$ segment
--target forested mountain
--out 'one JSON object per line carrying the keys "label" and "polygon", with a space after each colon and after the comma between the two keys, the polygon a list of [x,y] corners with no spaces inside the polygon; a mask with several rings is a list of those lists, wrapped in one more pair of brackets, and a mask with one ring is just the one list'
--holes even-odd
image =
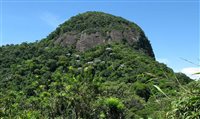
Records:
{"label": "forested mountain", "polygon": [[16,118],[39,119],[49,118],[78,119],[124,119],[153,118],[157,119],[170,118],[179,118],[198,119],[200,116],[200,83],[192,80],[184,74],[174,72],[164,64],[156,62],[153,51],[149,41],[142,30],[135,23],[128,21],[123,18],[100,12],[87,12],[73,17],[61,25],[46,38],[34,43],[23,43],[19,45],[8,45],[0,47],[0,117],[5,118]]}

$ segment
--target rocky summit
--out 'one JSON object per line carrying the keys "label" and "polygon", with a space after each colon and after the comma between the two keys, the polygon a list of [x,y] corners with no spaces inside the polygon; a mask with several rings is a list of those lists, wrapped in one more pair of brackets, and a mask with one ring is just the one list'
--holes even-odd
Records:
{"label": "rocky summit", "polygon": [[67,21],[59,26],[53,33],[49,35],[55,42],[56,44],[60,44],[63,46],[71,46],[75,48],[79,51],[85,51],[94,47],[98,45],[104,44],[108,44],[114,42],[119,42],[127,45],[133,47],[133,48],[142,52],[154,58],[154,54],[151,45],[149,41],[140,27],[134,23],[120,17],[115,16],[101,12],[87,12],[78,15],[71,18]]}

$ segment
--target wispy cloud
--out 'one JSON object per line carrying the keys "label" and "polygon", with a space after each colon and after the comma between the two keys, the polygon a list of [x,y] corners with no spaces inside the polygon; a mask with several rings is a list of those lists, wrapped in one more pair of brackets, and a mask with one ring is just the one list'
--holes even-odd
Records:
{"label": "wispy cloud", "polygon": [[188,68],[184,68],[180,71],[183,73],[190,77],[190,78],[195,79],[200,79],[200,75],[198,74],[194,74],[200,72],[200,67],[186,67]]}
{"label": "wispy cloud", "polygon": [[42,12],[41,18],[40,16],[41,20],[42,20],[51,27],[55,28],[59,26],[58,25],[62,23],[62,20],[57,16],[52,13],[48,12],[44,12],[43,14]]}
{"label": "wispy cloud", "polygon": [[166,64],[169,64],[169,60],[166,58],[156,58],[158,62]]}

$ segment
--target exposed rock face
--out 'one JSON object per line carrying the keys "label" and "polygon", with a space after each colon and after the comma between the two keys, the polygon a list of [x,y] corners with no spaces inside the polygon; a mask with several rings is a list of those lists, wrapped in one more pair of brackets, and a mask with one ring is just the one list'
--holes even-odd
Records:
{"label": "exposed rock face", "polygon": [[[114,31],[108,32],[107,31],[106,35],[102,35],[102,33],[98,32],[89,34],[85,33],[67,32],[62,35],[63,36],[58,37],[55,41],[55,43],[61,44],[63,46],[72,46],[76,48],[76,49],[80,51],[84,51],[94,47],[101,44],[105,44],[115,42],[126,42],[128,45],[137,47],[138,44],[143,44],[140,42],[144,42],[144,37],[141,41],[142,35],[137,32],[132,31],[128,30],[121,32],[123,31],[112,30]],[[154,55],[152,49],[147,49],[144,47],[137,48],[143,51],[150,56],[154,57]],[[148,41],[146,38],[145,40],[148,42]]]}
{"label": "exposed rock face", "polygon": [[91,48],[97,46],[95,45],[99,45],[105,43],[105,38],[100,34],[102,33],[97,32],[96,33],[90,34],[89,35],[85,33],[81,34],[80,40],[77,41],[76,45],[76,49],[80,51],[84,51]]}
{"label": "exposed rock face", "polygon": [[139,42],[139,40],[140,34],[139,34],[135,32],[130,31],[127,31],[123,32],[123,35],[126,40],[128,43],[128,44],[132,45],[137,42]]}
{"label": "exposed rock face", "polygon": [[80,51],[84,51],[101,44],[103,44],[115,42],[121,42],[125,40],[129,43],[128,44],[132,45],[137,42],[138,42],[139,38],[138,34],[134,33],[130,31],[123,32],[115,30],[106,33],[106,36],[104,36],[99,32],[89,34],[85,33],[82,33],[68,32],[57,38],[57,40],[55,40],[55,43],[58,43],[62,45],[63,46],[76,46],[76,49]]}
{"label": "exposed rock face", "polygon": [[56,40],[55,39],[55,43],[58,43],[62,45],[63,46],[71,45],[75,45],[78,39],[78,36],[76,32],[68,32],[66,33],[65,33]]}
{"label": "exposed rock face", "polygon": [[122,18],[111,15],[105,13],[97,12],[88,12],[81,14],[71,18],[71,19],[63,24],[58,28],[57,28],[55,32],[51,34],[49,38],[53,39],[55,44],[60,44],[63,46],[71,46],[75,48],[80,51],[84,51],[101,44],[106,44],[114,42],[121,42],[130,46],[137,50],[138,50],[154,58],[154,54],[151,45],[149,41],[146,37],[144,33],[139,26]]}
{"label": "exposed rock face", "polygon": [[115,30],[111,31],[109,34],[108,32],[108,37],[112,40],[110,41],[118,42],[122,41],[123,37],[123,33],[119,31]]}

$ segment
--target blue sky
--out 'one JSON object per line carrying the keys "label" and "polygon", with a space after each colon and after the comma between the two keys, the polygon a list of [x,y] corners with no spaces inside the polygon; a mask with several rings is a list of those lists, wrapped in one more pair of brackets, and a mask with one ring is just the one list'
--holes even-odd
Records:
{"label": "blue sky", "polygon": [[197,65],[194,65],[180,58],[186,59],[194,63],[199,64],[200,60],[200,40],[200,34],[199,27],[200,29],[199,18],[200,4],[198,0],[148,0],[124,0],[126,1],[118,0],[86,0],[88,1],[80,0],[37,0],[0,0],[1,13],[0,11],[1,18],[0,27],[1,25],[0,36],[0,45],[11,44],[18,44],[26,41],[31,42],[44,38],[51,32],[60,24],[74,15],[88,11],[100,11],[123,17],[138,24],[144,31],[146,35],[151,42],[157,60],[165,63],[176,71],[181,71],[186,70],[193,68],[192,70],[198,71],[200,70]]}

